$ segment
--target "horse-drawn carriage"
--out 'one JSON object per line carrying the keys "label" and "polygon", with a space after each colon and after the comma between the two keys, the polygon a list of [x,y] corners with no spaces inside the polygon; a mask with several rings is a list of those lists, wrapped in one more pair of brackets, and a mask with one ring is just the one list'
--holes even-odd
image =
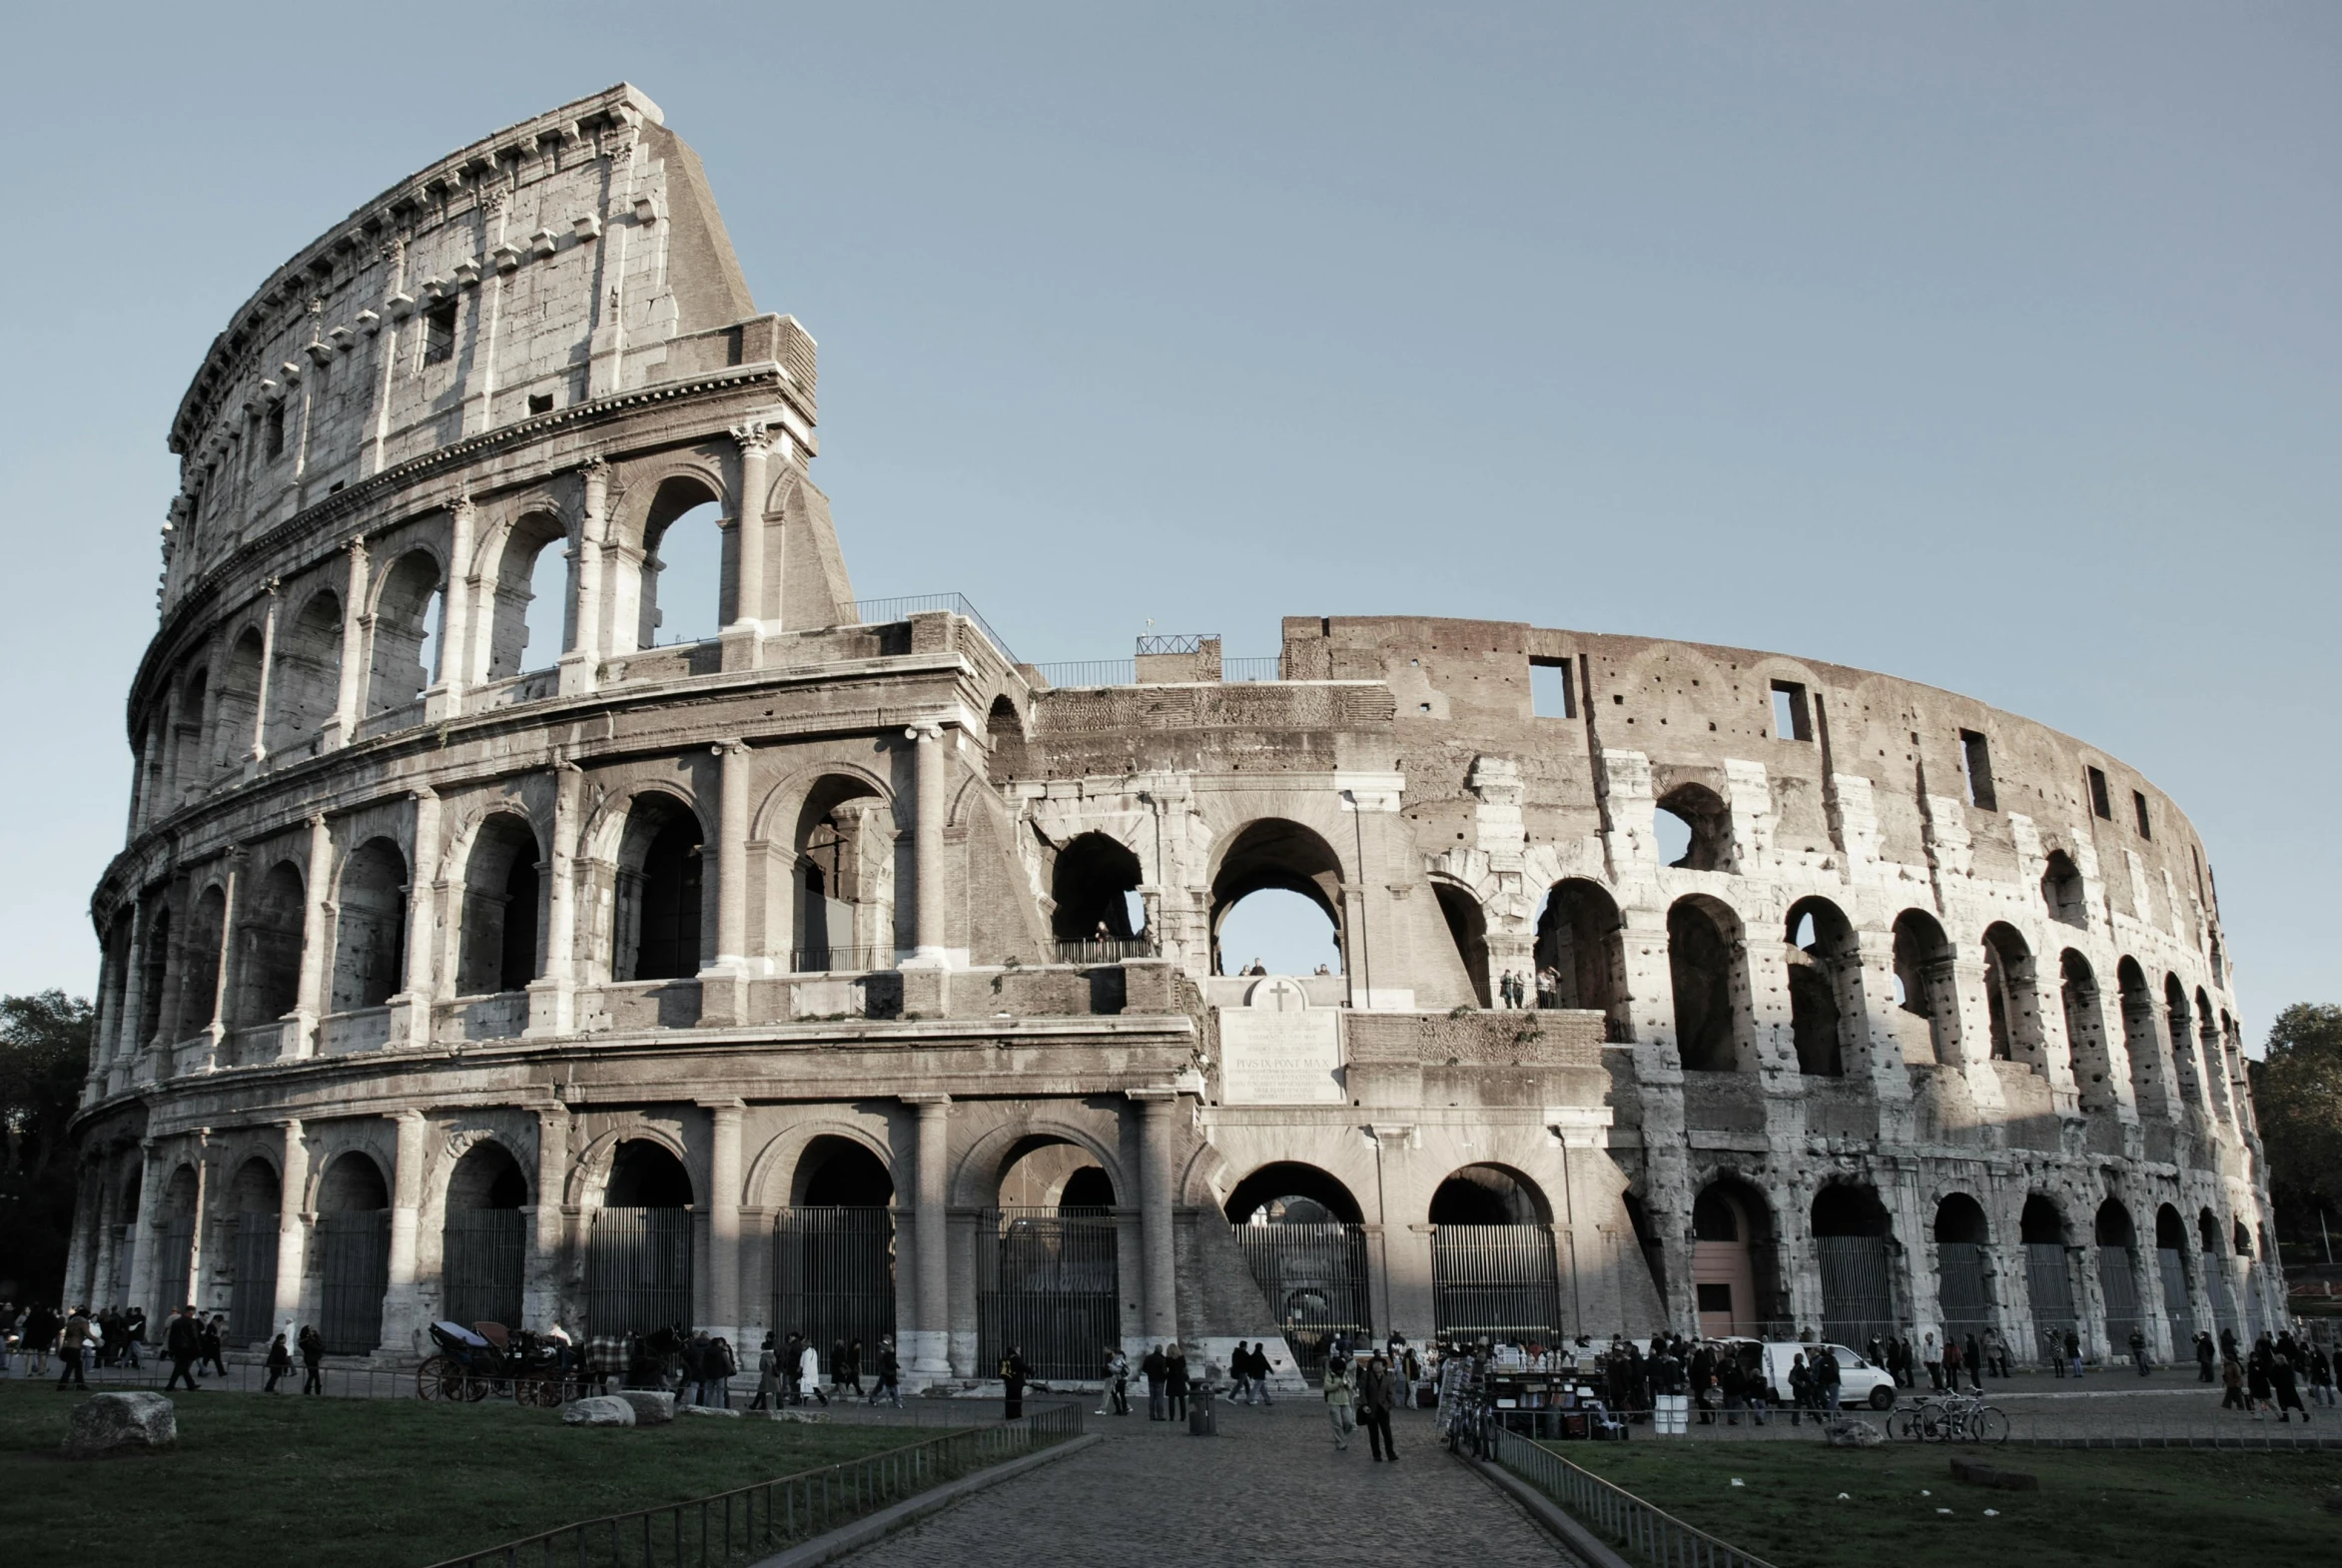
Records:
{"label": "horse-drawn carriage", "polygon": [[431,1323],[428,1330],[437,1350],[420,1363],[415,1376],[420,1399],[476,1402],[492,1395],[509,1395],[522,1405],[557,1409],[573,1391],[571,1377],[563,1371],[557,1345],[527,1331],[509,1331],[499,1323],[481,1322],[469,1328],[444,1320]]}

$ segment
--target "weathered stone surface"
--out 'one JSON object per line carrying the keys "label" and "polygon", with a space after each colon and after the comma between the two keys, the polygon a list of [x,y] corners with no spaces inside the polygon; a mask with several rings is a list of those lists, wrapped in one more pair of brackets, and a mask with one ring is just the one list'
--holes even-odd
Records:
{"label": "weathered stone surface", "polygon": [[122,1392],[98,1394],[73,1406],[62,1453],[69,1458],[95,1458],[127,1453],[164,1451],[176,1445],[177,1435],[174,1402],[166,1396],[151,1392]]}
{"label": "weathered stone surface", "polygon": [[675,1406],[675,1414],[679,1416],[685,1415],[707,1417],[738,1418],[742,1415],[741,1411],[725,1407],[690,1404]]}
{"label": "weathered stone surface", "polygon": [[613,1395],[632,1407],[637,1425],[666,1424],[674,1419],[676,1408],[675,1398],[672,1393],[654,1390],[626,1389]]}
{"label": "weathered stone surface", "polygon": [[1866,1448],[1880,1446],[1886,1439],[1877,1425],[1862,1419],[1846,1417],[1831,1422],[1826,1429],[1825,1438],[1829,1446],[1847,1448]]}
{"label": "weathered stone surface", "polygon": [[635,1408],[628,1400],[613,1396],[594,1396],[576,1400],[568,1404],[563,1411],[564,1424],[578,1426],[609,1426],[630,1427],[638,1424]]}

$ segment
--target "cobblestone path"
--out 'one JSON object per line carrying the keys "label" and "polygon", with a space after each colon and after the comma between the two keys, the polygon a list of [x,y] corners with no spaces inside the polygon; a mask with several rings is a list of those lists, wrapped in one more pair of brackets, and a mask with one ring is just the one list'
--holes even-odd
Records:
{"label": "cobblestone path", "polygon": [[859,1568],[1052,1568],[1143,1560],[1152,1568],[1226,1568],[1231,1565],[1488,1563],[1563,1566],[1577,1562],[1509,1499],[1433,1444],[1430,1412],[1400,1412],[1393,1419],[1400,1463],[1374,1463],[1362,1430],[1345,1453],[1334,1450],[1321,1406],[1310,1397],[1254,1409],[1221,1404],[1217,1438],[1189,1437],[1183,1424],[1149,1422],[1142,1401],[1132,1417],[1092,1416],[1088,1425],[1108,1440],[981,1493],[846,1560]]}

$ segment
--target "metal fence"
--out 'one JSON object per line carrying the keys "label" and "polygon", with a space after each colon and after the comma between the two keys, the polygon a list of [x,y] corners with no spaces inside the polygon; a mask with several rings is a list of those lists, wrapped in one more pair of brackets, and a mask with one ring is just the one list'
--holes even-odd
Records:
{"label": "metal fence", "polygon": [[1130,685],[1136,683],[1136,663],[1134,659],[1107,659],[1099,660],[1054,662],[1035,666],[1043,679],[1052,687],[1074,687]]}
{"label": "metal fence", "polygon": [[588,1239],[585,1276],[586,1326],[591,1334],[649,1333],[663,1327],[687,1327],[693,1324],[692,1291],[694,1216],[689,1208],[605,1207],[597,1213]]}
{"label": "metal fence", "polygon": [[2162,1248],[2157,1251],[2158,1270],[2167,1320],[2170,1328],[2173,1354],[2181,1358],[2188,1357],[2197,1328],[2187,1284],[2184,1259],[2177,1249]]}
{"label": "metal fence", "polygon": [[2105,1313],[2106,1343],[2112,1356],[2127,1354],[2130,1333],[2144,1328],[2135,1283],[2135,1252],[2130,1248],[2101,1245],[2098,1249],[2098,1271]]}
{"label": "metal fence", "polygon": [[1888,1241],[1881,1236],[1816,1236],[1815,1245],[1823,1289],[1823,1339],[1852,1346],[1867,1344],[1871,1336],[1895,1334],[1898,1324],[1893,1302]]}
{"label": "metal fence", "polygon": [[882,946],[839,944],[822,944],[791,949],[790,972],[794,974],[863,973],[894,968],[898,951],[891,944]]}
{"label": "metal fence", "polygon": [[1546,1226],[1527,1224],[1439,1224],[1432,1233],[1432,1265],[1435,1326],[1441,1338],[1558,1339],[1562,1332],[1558,1270],[1551,1231]]}
{"label": "metal fence", "polygon": [[1221,679],[1223,683],[1242,683],[1275,682],[1282,679],[1280,654],[1262,657],[1223,657],[1221,664]]}
{"label": "metal fence", "polygon": [[1019,662],[1007,642],[964,595],[955,592],[858,600],[844,607],[847,615],[842,624],[879,625],[901,620],[914,613],[948,610],[974,624],[1011,665]]}
{"label": "metal fence", "polygon": [[1017,1420],[954,1432],[912,1444],[694,1500],[576,1523],[441,1562],[436,1568],[653,1568],[749,1561],[834,1529],[950,1480],[1073,1439],[1085,1430],[1079,1402],[1053,1406]]}
{"label": "metal fence", "polygon": [[1280,1325],[1286,1344],[1307,1377],[1320,1373],[1332,1335],[1342,1332],[1354,1342],[1371,1337],[1371,1314],[1364,1226],[1345,1223],[1248,1222],[1231,1225],[1236,1244]]}
{"label": "metal fence", "polygon": [[1049,1380],[1097,1377],[1108,1346],[1120,1343],[1119,1222],[1105,1209],[998,1208],[985,1210],[978,1224],[979,1371],[989,1374],[1012,1347],[1018,1349],[1036,1376]]}
{"label": "metal fence", "polygon": [[1981,1332],[1993,1324],[1993,1308],[1986,1275],[1989,1248],[1984,1244],[1960,1241],[1939,1242],[1940,1301],[1945,1327],[1955,1333]]}
{"label": "metal fence", "polygon": [[276,1211],[245,1211],[238,1217],[234,1245],[234,1271],[230,1304],[230,1341],[244,1343],[266,1339],[271,1333],[275,1302],[281,1221]]}
{"label": "metal fence", "polygon": [[318,1225],[323,1282],[319,1327],[328,1354],[361,1354],[371,1352],[382,1342],[382,1304],[388,1288],[390,1213],[388,1209],[334,1211],[322,1215]]}
{"label": "metal fence", "polygon": [[1536,1443],[1495,1426],[1487,1434],[1487,1450],[1492,1459],[1546,1495],[1599,1535],[1652,1563],[1674,1568],[1772,1568],[1767,1562],[1670,1515]]}
{"label": "metal fence", "polygon": [[524,1214],[517,1208],[449,1209],[442,1233],[442,1316],[460,1324],[490,1321],[512,1326],[520,1325],[525,1252]]}
{"label": "metal fence", "polygon": [[1116,964],[1127,960],[1153,957],[1155,944],[1151,936],[1125,938],[1056,940],[1052,945],[1056,962],[1077,965]]}
{"label": "metal fence", "polygon": [[832,1372],[833,1346],[861,1341],[863,1367],[875,1368],[880,1338],[893,1335],[896,1325],[894,1210],[884,1206],[795,1206],[777,1210],[774,1231],[774,1283],[771,1327],[778,1341],[791,1332],[802,1332],[817,1351],[824,1369]]}
{"label": "metal fence", "polygon": [[175,1314],[181,1305],[193,1301],[190,1292],[195,1230],[195,1218],[190,1214],[165,1220],[158,1243],[158,1257],[161,1270],[158,1307],[163,1314]]}

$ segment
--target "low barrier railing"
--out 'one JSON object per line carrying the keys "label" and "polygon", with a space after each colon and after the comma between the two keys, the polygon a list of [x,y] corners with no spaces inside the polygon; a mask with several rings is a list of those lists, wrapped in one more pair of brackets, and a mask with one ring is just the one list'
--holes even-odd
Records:
{"label": "low barrier railing", "polygon": [[886,624],[920,612],[949,611],[972,623],[1011,665],[1019,662],[1005,639],[998,633],[965,595],[952,592],[858,600],[844,607],[851,618],[846,624]]}
{"label": "low barrier railing", "polygon": [[1545,1447],[1493,1425],[1487,1431],[1486,1444],[1490,1458],[1548,1496],[1584,1524],[1623,1548],[1668,1568],[1772,1568],[1767,1561],[1712,1536],[1574,1464]]}
{"label": "low barrier railing", "polygon": [[439,1568],[657,1568],[661,1565],[722,1564],[758,1557],[843,1525],[952,1479],[1079,1436],[1084,1430],[1084,1410],[1079,1402],[1054,1406],[1012,1421],[957,1431],[916,1443],[692,1500],[575,1523],[440,1562]]}

